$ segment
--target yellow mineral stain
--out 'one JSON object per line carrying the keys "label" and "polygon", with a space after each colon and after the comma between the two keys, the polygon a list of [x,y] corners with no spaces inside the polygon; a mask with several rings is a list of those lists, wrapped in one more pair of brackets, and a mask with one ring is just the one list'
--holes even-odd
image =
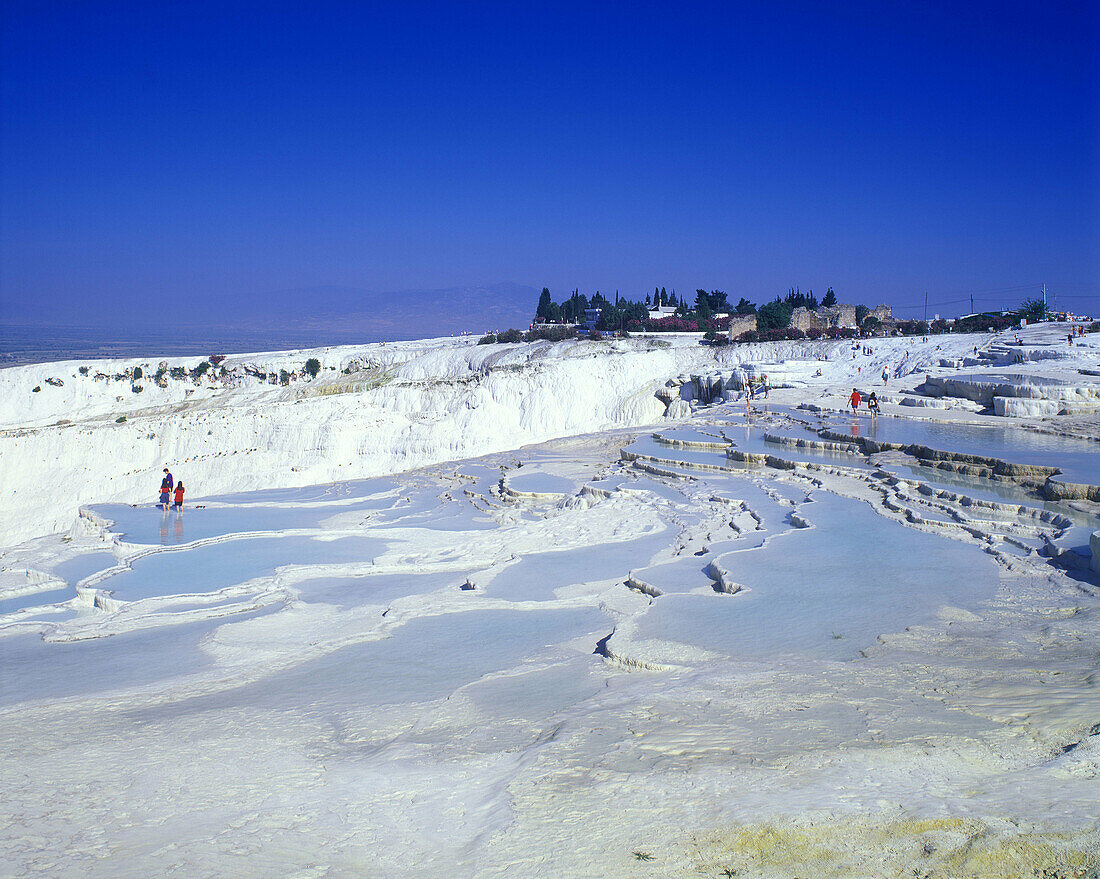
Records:
{"label": "yellow mineral stain", "polygon": [[735,871],[734,875],[823,879],[827,877],[935,879],[1100,879],[1100,829],[1088,826],[1078,831],[1047,830],[1002,819],[924,818],[888,819],[822,817],[814,820],[804,816],[797,819],[737,825],[698,839],[695,863],[700,870]]}

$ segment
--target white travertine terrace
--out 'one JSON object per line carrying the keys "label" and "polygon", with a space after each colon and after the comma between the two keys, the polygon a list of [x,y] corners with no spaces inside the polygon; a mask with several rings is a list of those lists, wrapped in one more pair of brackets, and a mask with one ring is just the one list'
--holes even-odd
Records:
{"label": "white travertine terrace", "polygon": [[[1095,644],[1100,640],[1100,505],[1085,493],[1039,494],[1063,471],[1086,484],[1100,453],[1095,413],[1005,418],[950,396],[938,408],[901,405],[926,381],[1003,342],[975,336],[871,340],[871,356],[840,342],[706,348],[688,339],[502,347],[448,341],[230,357],[226,376],[132,390],[110,377],[139,364],[50,364],[0,371],[5,429],[0,436],[0,747],[6,821],[0,823],[0,861],[12,875],[459,876],[1088,876],[1100,869],[1100,702]],[[1012,372],[1067,378],[1096,360],[1096,334],[1055,360],[1055,327],[1023,331],[1044,358],[1010,364]],[[182,515],[154,510],[152,492],[166,462],[191,490]],[[256,377],[298,368],[312,355],[326,366],[317,380],[268,385]],[[844,412],[851,386],[881,390],[882,416]],[[769,374],[770,399],[746,405],[744,379]]]}

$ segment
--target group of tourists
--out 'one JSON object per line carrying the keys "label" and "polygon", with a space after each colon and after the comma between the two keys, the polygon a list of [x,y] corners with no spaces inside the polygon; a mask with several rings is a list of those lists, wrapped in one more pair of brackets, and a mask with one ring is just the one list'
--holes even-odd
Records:
{"label": "group of tourists", "polygon": [[758,389],[754,384],[754,380],[753,376],[748,376],[746,383],[746,403],[755,400],[758,392],[762,395],[764,399],[768,399],[770,388],[767,374],[763,374],[760,380]]}
{"label": "group of tourists", "polygon": [[[879,402],[875,391],[871,391],[866,398],[866,404],[869,411],[872,416],[877,416],[880,412]],[[852,392],[849,397],[848,401],[854,413],[856,413],[860,404],[864,399],[862,393],[857,389],[853,388]],[[884,370],[884,384],[887,375]]]}
{"label": "group of tourists", "polygon": [[171,472],[165,467],[160,489],[159,505],[166,513],[169,509],[170,499],[173,501],[173,505],[177,512],[182,511],[182,506],[185,489],[182,481],[176,483]]}

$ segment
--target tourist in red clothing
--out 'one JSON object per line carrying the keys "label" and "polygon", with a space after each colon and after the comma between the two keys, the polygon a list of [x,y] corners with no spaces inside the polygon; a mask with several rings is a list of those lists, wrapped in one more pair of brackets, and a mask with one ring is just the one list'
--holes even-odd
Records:
{"label": "tourist in red clothing", "polygon": [[185,489],[181,480],[175,487],[174,496],[174,506],[177,511],[181,511]]}
{"label": "tourist in red clothing", "polygon": [[862,398],[860,392],[854,388],[849,398],[849,402],[853,410],[856,411]]}

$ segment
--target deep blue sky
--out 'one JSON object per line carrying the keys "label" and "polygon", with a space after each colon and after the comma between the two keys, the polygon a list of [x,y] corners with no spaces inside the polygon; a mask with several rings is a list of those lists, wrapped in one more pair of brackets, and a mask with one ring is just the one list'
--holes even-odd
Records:
{"label": "deep blue sky", "polygon": [[[411,3],[4,3],[2,94],[2,319],[39,317],[63,323],[101,313],[121,326],[246,317],[269,302],[284,311],[313,308],[318,296],[287,296],[286,291],[334,286],[382,292],[515,281],[566,296],[573,287],[637,296],[659,284],[684,292],[715,287],[762,302],[794,285],[821,294],[832,284],[842,301],[889,304],[918,317],[927,291],[933,304],[978,295],[977,305],[1014,305],[1045,281],[1064,306],[1100,313],[1100,199],[1097,16],[1093,3]],[[930,309],[950,314],[967,311],[966,301]]]}

